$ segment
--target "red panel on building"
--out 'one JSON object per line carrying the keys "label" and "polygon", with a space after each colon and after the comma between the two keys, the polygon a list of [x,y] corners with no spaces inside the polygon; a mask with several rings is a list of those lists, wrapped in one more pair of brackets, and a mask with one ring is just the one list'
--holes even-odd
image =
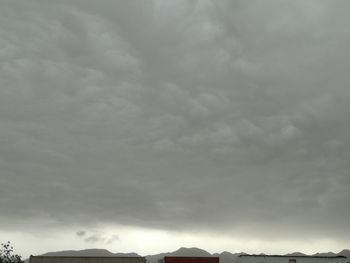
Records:
{"label": "red panel on building", "polygon": [[164,263],[219,263],[219,257],[166,257],[168,256],[164,257]]}

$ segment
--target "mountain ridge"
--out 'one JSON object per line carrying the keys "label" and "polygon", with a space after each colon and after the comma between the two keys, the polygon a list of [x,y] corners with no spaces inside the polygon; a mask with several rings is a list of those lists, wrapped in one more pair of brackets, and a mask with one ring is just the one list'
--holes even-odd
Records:
{"label": "mountain ridge", "polygon": [[[220,253],[214,253],[212,254],[205,250],[200,248],[192,247],[188,248],[182,247],[172,252],[168,252],[151,255],[144,256],[147,263],[158,263],[158,260],[166,256],[187,256],[210,257],[220,257],[220,263],[233,263],[237,262],[238,255],[247,254],[243,252],[236,253],[232,253],[228,251],[224,251]],[[130,257],[141,256],[138,254],[133,252],[127,253],[113,253],[105,249],[86,249],[82,250],[70,250],[51,252],[45,253],[40,256],[84,256],[109,257]],[[309,255],[312,256],[334,256],[341,255],[346,257],[350,259],[350,249],[344,249],[337,253],[331,252],[322,252]],[[308,255],[300,252],[298,252],[284,254],[290,256],[297,256]],[[29,259],[25,259],[25,263],[29,263]]]}

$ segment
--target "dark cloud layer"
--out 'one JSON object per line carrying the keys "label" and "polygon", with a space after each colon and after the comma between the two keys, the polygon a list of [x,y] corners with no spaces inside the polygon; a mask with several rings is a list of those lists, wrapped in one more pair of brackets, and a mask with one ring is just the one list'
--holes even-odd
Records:
{"label": "dark cloud layer", "polygon": [[[0,5],[0,220],[2,228],[15,229],[28,224],[32,226],[111,223],[187,231],[203,230],[224,233],[229,230],[262,238],[273,239],[270,229],[284,231],[284,237],[304,236],[342,238],[350,234],[348,226],[350,219],[349,163],[350,155],[349,59],[350,21],[347,12],[350,6],[348,1],[145,1],[3,1]],[[94,242],[100,237],[78,232],[88,242]]]}

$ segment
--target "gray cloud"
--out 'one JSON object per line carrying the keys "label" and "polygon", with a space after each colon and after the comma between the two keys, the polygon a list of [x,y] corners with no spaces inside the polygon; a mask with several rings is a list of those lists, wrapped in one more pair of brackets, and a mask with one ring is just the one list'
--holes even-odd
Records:
{"label": "gray cloud", "polygon": [[77,237],[81,238],[84,242],[93,244],[95,243],[99,243],[112,244],[120,240],[119,236],[115,234],[111,234],[107,235],[100,233],[95,232],[91,233],[89,233],[85,231],[79,231],[77,232],[76,233]]}
{"label": "gray cloud", "polygon": [[[284,231],[284,237],[307,236],[342,238],[348,236],[350,179],[348,171],[350,153],[349,122],[349,34],[350,20],[345,10],[350,7],[347,1],[272,1],[157,1],[150,2],[130,1],[62,1],[57,3],[37,1],[2,1],[0,11],[0,185],[0,223],[5,229],[20,228],[24,221],[36,227],[48,225],[62,226],[77,222],[87,225],[98,223],[110,223],[179,230],[244,233],[261,238],[275,238],[271,229]],[[84,239],[88,242],[99,242],[100,236],[92,235]]]}
{"label": "gray cloud", "polygon": [[82,237],[86,235],[86,231],[80,230],[81,231],[77,231],[76,234],[78,237]]}
{"label": "gray cloud", "polygon": [[93,234],[95,235],[92,235],[84,239],[85,242],[90,243],[95,243],[106,240],[101,236],[97,234]]}
{"label": "gray cloud", "polygon": [[115,242],[120,240],[119,236],[117,235],[113,235],[107,240],[107,244],[111,244]]}

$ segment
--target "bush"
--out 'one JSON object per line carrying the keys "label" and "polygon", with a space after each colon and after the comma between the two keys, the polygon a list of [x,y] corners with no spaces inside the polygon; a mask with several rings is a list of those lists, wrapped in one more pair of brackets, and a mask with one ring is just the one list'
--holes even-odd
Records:
{"label": "bush", "polygon": [[6,243],[2,243],[0,247],[0,263],[23,263],[21,256],[17,255],[18,254],[13,254],[13,247],[12,247],[10,242],[9,241]]}

